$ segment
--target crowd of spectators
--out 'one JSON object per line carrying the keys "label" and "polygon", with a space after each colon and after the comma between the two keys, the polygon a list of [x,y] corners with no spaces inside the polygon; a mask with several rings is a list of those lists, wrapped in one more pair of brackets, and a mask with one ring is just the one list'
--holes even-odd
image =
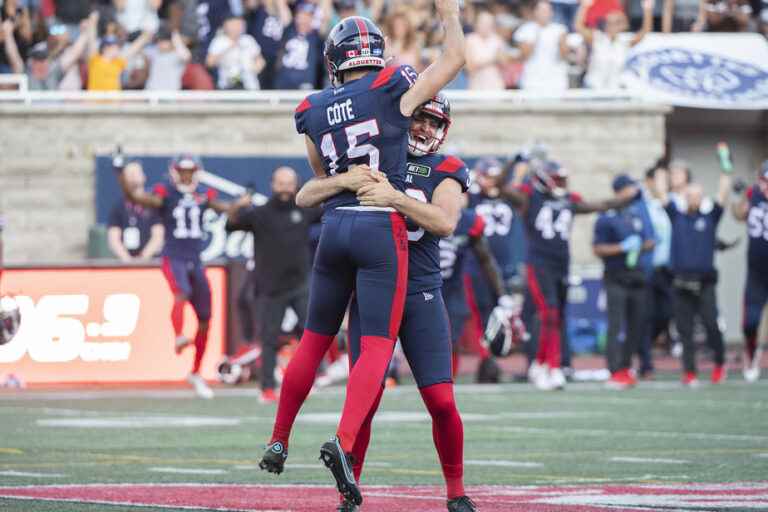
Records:
{"label": "crowd of spectators", "polygon": [[[442,38],[431,0],[0,0],[0,73],[27,74],[31,90],[309,89],[324,87],[327,81],[322,55],[324,37],[335,22],[349,15],[363,15],[381,24],[388,38],[388,50],[391,61],[424,69],[437,52]],[[451,87],[475,89],[523,89],[558,91],[573,87],[616,88],[628,50],[650,32],[760,32],[768,36],[768,0],[464,0],[462,12],[467,34],[467,67]]]}

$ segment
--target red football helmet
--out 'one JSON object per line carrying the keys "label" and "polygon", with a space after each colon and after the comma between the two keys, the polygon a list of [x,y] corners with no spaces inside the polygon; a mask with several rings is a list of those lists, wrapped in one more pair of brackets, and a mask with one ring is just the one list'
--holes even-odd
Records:
{"label": "red football helmet", "polygon": [[413,114],[414,121],[421,118],[430,117],[438,121],[438,125],[434,132],[423,124],[414,127],[413,123],[409,134],[409,153],[414,156],[422,156],[429,154],[436,153],[444,142],[451,124],[451,108],[448,100],[443,93],[438,93],[437,95],[419,107]]}

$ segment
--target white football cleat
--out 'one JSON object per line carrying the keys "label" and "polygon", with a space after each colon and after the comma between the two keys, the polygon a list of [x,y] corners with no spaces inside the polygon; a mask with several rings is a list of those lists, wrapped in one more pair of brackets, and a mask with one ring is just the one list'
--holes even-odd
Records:
{"label": "white football cleat", "polygon": [[191,339],[183,335],[180,335],[176,337],[174,344],[175,352],[178,356],[182,351],[182,350],[188,346],[192,343]]}
{"label": "white football cleat", "polygon": [[190,373],[187,378],[187,380],[194,388],[195,392],[200,398],[207,399],[211,399],[214,397],[214,393],[202,377],[198,374],[194,373]]}
{"label": "white football cleat", "polygon": [[528,371],[528,379],[530,383],[535,383],[538,378],[540,374],[548,372],[548,367],[545,362],[545,364],[539,364],[535,359],[530,365]]}
{"label": "white football cleat", "polygon": [[561,368],[552,368],[549,373],[549,379],[552,389],[563,390],[566,384],[566,379],[564,374]]}
{"label": "white football cleat", "polygon": [[760,368],[750,365],[743,368],[743,376],[746,382],[751,383],[757,382],[760,377]]}
{"label": "white football cleat", "polygon": [[538,390],[549,391],[554,389],[553,383],[551,381],[549,367],[545,364],[541,365],[535,362],[534,362],[529,370],[529,379],[531,382]]}

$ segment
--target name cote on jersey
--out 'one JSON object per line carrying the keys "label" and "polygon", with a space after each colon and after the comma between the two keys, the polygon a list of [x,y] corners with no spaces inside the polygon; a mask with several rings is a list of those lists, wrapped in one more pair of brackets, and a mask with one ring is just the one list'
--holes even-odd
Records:
{"label": "name cote on jersey", "polygon": [[348,121],[356,119],[352,106],[352,99],[347,99],[346,101],[334,103],[326,109],[328,125],[333,126]]}

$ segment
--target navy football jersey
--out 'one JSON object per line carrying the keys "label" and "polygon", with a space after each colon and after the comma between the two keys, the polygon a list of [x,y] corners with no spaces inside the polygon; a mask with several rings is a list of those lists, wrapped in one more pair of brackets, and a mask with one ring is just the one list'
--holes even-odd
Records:
{"label": "navy football jersey", "polygon": [[485,228],[485,222],[482,216],[478,215],[473,209],[466,208],[462,212],[454,234],[450,237],[441,239],[439,243],[440,251],[440,265],[444,288],[463,288],[463,267],[466,253],[469,249],[471,239],[482,236]]}
{"label": "navy football jersey", "polygon": [[581,202],[581,197],[575,193],[569,193],[566,197],[557,198],[538,190],[529,183],[524,183],[519,189],[529,196],[529,206],[525,213],[525,223],[528,247],[526,261],[534,265],[543,261],[567,269],[570,262],[570,251],[569,242],[574,214],[574,205]]}
{"label": "navy football jersey", "polygon": [[155,185],[154,193],[163,199],[163,205],[158,211],[165,229],[165,241],[162,254],[169,257],[176,258],[199,259],[204,247],[204,242],[207,237],[203,229],[203,215],[208,206],[208,202],[216,197],[216,191],[199,185],[195,191],[191,193],[181,192],[171,181]]}
{"label": "navy football jersey", "polygon": [[[310,137],[322,157],[323,166],[327,175],[345,172],[352,164],[365,164],[388,175],[389,180],[395,188],[402,191],[405,187],[408,134],[411,118],[403,116],[400,111],[400,99],[416,80],[418,74],[409,66],[387,67],[377,73],[371,73],[336,88],[330,88],[309,96],[296,108],[295,117],[297,131]],[[325,208],[359,205],[355,193],[345,192],[332,197],[323,204]]]}
{"label": "navy football jersey", "polygon": [[[432,154],[419,157],[408,157],[405,194],[422,202],[431,202],[434,191],[444,179],[454,179],[460,183],[463,192],[467,190],[469,178],[468,169],[459,158]],[[434,289],[442,286],[440,241],[439,237],[420,228],[414,223],[407,219],[409,245],[408,276],[408,294]]]}
{"label": "navy football jersey", "polygon": [[[485,222],[484,234],[489,243],[491,251],[499,265],[503,278],[508,279],[518,274],[519,267],[525,256],[525,248],[524,231],[522,227],[522,220],[518,214],[508,202],[500,198],[492,198],[479,193],[469,195],[469,204]],[[479,267],[475,262],[470,269],[474,275],[479,273]]]}
{"label": "navy football jersey", "polygon": [[764,269],[768,272],[768,198],[762,193],[757,185],[754,185],[747,190],[747,196],[749,203],[749,207],[747,221],[749,242],[748,249],[748,262],[750,266],[755,269]]}

